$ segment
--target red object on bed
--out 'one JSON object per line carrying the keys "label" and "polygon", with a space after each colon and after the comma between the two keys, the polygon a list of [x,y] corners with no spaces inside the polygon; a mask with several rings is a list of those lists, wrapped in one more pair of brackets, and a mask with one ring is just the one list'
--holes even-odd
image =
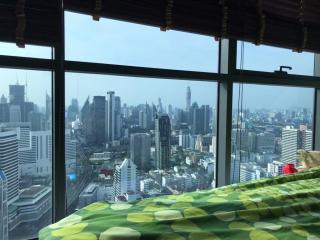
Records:
{"label": "red object on bed", "polygon": [[297,169],[296,169],[294,164],[290,163],[289,164],[285,164],[283,167],[283,172],[285,175],[290,174],[296,173],[297,171]]}

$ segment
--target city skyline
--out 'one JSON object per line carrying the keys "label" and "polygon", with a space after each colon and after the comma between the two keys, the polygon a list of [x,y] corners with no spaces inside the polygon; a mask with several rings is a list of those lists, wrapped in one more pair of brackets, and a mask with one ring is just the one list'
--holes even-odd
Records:
{"label": "city skyline", "polygon": [[[131,89],[132,81],[125,82],[126,77],[119,77],[115,77],[114,81],[110,80],[109,88],[103,89],[97,87],[94,91],[89,93],[86,88],[82,88],[83,95],[79,98],[76,97],[77,94],[70,94],[70,90],[74,91],[70,85],[78,80],[70,81],[66,88],[66,107],[71,103],[72,99],[77,99],[81,108],[89,96],[90,100],[95,96],[107,96],[107,91],[114,91],[118,93],[126,104],[132,106],[147,103],[145,102],[157,104],[158,98],[161,98],[165,106],[172,105],[184,109],[186,105],[185,100],[186,88],[190,86],[192,93],[191,104],[196,101],[200,105],[209,103],[213,108],[216,104],[216,83],[184,81],[172,80],[166,80],[170,84],[174,85],[173,89],[177,89],[181,98],[176,98],[177,94],[172,92],[160,94],[156,87],[154,93],[147,97],[141,93],[146,92],[142,87],[139,93],[128,98],[128,93]],[[281,87],[265,86],[244,84],[244,94],[243,109],[258,110],[258,109],[277,110],[300,108],[305,108],[312,109],[313,103],[313,89],[293,87]],[[48,90],[43,88],[44,91],[40,91],[40,87],[37,84],[45,82],[50,82],[50,80],[40,80],[34,81],[30,79],[32,75],[29,75],[28,86],[28,100],[35,103],[41,108],[45,108],[45,99],[46,93],[51,95],[51,88]],[[3,80],[0,89],[0,98],[3,94],[9,100],[9,87],[2,87],[16,84],[17,80]],[[93,78],[101,78],[99,79],[88,79],[91,83],[96,81],[96,86],[101,86],[101,81],[104,82],[103,78],[108,78],[108,76],[99,76],[93,75]],[[235,109],[236,108],[238,99],[238,86],[234,85],[233,103]],[[149,79],[144,79],[139,85],[140,77],[134,85],[138,85],[145,86]],[[152,79],[153,83],[163,85],[163,80],[159,79]],[[202,93],[202,91],[208,91],[208,87],[211,94],[208,102],[208,95]],[[25,85],[25,81],[19,81],[19,85]],[[39,89],[36,91],[40,96],[33,94],[35,89]],[[124,80],[124,84],[119,84],[120,79]],[[155,85],[148,83],[152,86]],[[82,85],[86,83],[84,81]],[[296,97],[299,94],[299,98]]]}

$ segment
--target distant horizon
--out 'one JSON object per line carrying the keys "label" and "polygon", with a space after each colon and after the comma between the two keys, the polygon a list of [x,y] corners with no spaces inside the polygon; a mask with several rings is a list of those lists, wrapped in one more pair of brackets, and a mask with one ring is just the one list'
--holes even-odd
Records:
{"label": "distant horizon", "polygon": [[[66,60],[86,61],[137,66],[208,72],[217,72],[218,66],[218,42],[207,36],[175,31],[161,32],[158,28],[107,19],[102,19],[98,22],[92,21],[91,17],[74,13],[66,12]],[[76,97],[81,107],[88,95],[104,95],[109,89],[114,89],[117,95],[121,96],[122,101],[130,105],[137,105],[147,101],[156,103],[158,96],[162,98],[164,105],[172,104],[183,109],[186,105],[186,87],[190,85],[192,92],[192,102],[197,101],[199,105],[206,104],[215,107],[217,102],[217,82],[187,81],[115,76],[105,75],[66,73],[66,105],[70,104],[72,98]],[[243,104],[244,108],[255,109],[267,108],[272,109],[286,109],[299,107],[312,109],[314,89],[310,88],[274,86],[266,85],[246,85],[244,89],[244,99]],[[309,53],[295,53],[289,50],[265,46],[258,47],[253,44],[245,43],[244,56],[244,69],[273,72],[278,69],[280,65],[287,65],[294,68],[289,73],[308,75],[313,75],[314,55]],[[51,72],[5,69],[0,68],[0,95],[4,94],[8,96],[8,87],[3,87],[18,81],[22,83],[28,82],[28,99],[40,106],[45,106],[45,92],[51,92]],[[25,49],[17,48],[15,44],[0,43],[0,51],[4,54],[30,57],[51,58],[51,48],[27,45]],[[235,83],[234,92],[234,106],[236,106],[238,89]],[[89,30],[93,34],[86,34]],[[239,65],[239,53],[237,64]]]}

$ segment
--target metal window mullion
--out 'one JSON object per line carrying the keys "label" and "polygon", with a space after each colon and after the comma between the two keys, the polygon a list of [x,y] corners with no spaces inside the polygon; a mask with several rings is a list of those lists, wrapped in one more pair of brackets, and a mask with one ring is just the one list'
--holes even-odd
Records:
{"label": "metal window mullion", "polygon": [[57,1],[60,14],[59,15],[59,40],[54,49],[54,58],[55,62],[54,67],[54,76],[52,89],[53,101],[53,152],[52,150],[53,156],[53,221],[56,222],[60,220],[66,216],[66,181],[65,158],[65,71],[64,66],[65,62],[65,51],[64,28],[64,13],[62,0]]}
{"label": "metal window mullion", "polygon": [[[313,120],[314,118],[313,125],[313,149],[316,150],[320,150],[320,88],[315,88],[314,105],[314,111],[313,113],[314,115]],[[319,77],[320,77],[320,54],[315,54],[314,67],[314,76]]]}
{"label": "metal window mullion", "polygon": [[[217,140],[217,148],[216,171],[216,186],[218,187],[230,184],[231,176],[231,142],[232,120],[233,80],[230,76],[226,81],[220,82],[218,84],[218,100],[217,107],[218,105]],[[220,41],[219,48],[219,73],[224,74],[231,74],[235,72],[236,68],[236,58],[237,44],[235,40],[230,40],[224,39]]]}

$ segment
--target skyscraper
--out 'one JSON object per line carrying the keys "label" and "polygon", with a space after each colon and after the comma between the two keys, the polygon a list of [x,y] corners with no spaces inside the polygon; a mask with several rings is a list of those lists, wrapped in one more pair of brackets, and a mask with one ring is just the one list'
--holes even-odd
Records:
{"label": "skyscraper", "polygon": [[163,106],[161,98],[158,98],[158,111],[159,113],[163,113]]}
{"label": "skyscraper", "polygon": [[142,171],[146,171],[149,169],[150,165],[150,155],[151,141],[151,137],[149,134],[143,133],[137,133],[135,134],[131,134],[130,139],[130,159],[136,164],[138,169]]}
{"label": "skyscraper", "polygon": [[2,93],[0,100],[0,104],[7,104],[7,99]]}
{"label": "skyscraper", "polygon": [[115,96],[114,101],[115,99],[115,107],[114,111],[115,117],[115,124],[114,122],[115,128],[115,140],[119,140],[117,139],[121,138],[122,123],[121,108],[121,98],[119,96]]}
{"label": "skyscraper", "polygon": [[19,173],[18,150],[18,142],[17,135],[16,131],[6,131],[0,128],[0,169],[3,171],[7,178],[7,189],[8,197],[7,195],[8,202],[14,201],[18,197],[19,181]]}
{"label": "skyscraper", "polygon": [[51,176],[52,170],[52,135],[51,131],[33,131],[35,132],[31,132],[32,144],[32,148],[33,148],[35,152],[36,168],[36,175],[39,176]]}
{"label": "skyscraper", "polygon": [[115,119],[116,121],[115,112],[115,95],[114,97],[115,92],[111,91],[110,91],[106,94],[108,95],[107,100],[108,105],[107,110],[107,135],[108,141],[112,141],[115,140]]}
{"label": "skyscraper", "polygon": [[155,133],[156,155],[156,165],[157,169],[165,169],[169,168],[169,164],[171,152],[171,125],[169,116],[165,114],[160,115],[156,116],[155,123]]}
{"label": "skyscraper", "polygon": [[19,105],[10,105],[9,110],[9,121],[12,122],[21,122],[22,118],[21,120],[21,106]]}
{"label": "skyscraper", "polygon": [[86,141],[87,144],[91,144],[94,143],[95,137],[93,133],[93,116],[91,107],[89,102],[89,98],[85,101],[84,105],[81,110],[81,119],[83,126],[83,130]]}
{"label": "skyscraper", "polygon": [[303,125],[301,125],[298,132],[298,149],[308,150],[308,151],[312,150],[312,140],[313,136],[312,135],[312,131],[307,129],[307,126]]}
{"label": "skyscraper", "polygon": [[103,144],[105,141],[105,117],[106,115],[105,110],[106,104],[106,100],[104,96],[94,96],[93,101],[93,134],[95,137],[95,143],[101,145],[99,144]]}
{"label": "skyscraper", "polygon": [[295,164],[297,159],[298,139],[298,130],[288,126],[287,127],[282,129],[281,151],[281,162],[286,163],[293,163]]}
{"label": "skyscraper", "polygon": [[3,171],[2,172],[0,168],[0,239],[4,240],[8,240],[8,215],[7,196],[7,180],[5,175]]}
{"label": "skyscraper", "polygon": [[3,122],[9,122],[10,117],[9,108],[9,104],[5,103],[0,103],[0,123]]}
{"label": "skyscraper", "polygon": [[23,85],[9,85],[9,92],[10,100],[10,104],[21,104],[25,102],[25,86]]}
{"label": "skyscraper", "polygon": [[200,108],[202,109],[204,122],[203,125],[204,125],[203,130],[203,134],[207,134],[210,133],[210,119],[211,121],[210,114],[210,106],[208,105],[204,105]]}
{"label": "skyscraper", "polygon": [[188,85],[186,95],[186,111],[189,111],[191,106],[191,89]]}
{"label": "skyscraper", "polygon": [[145,123],[146,119],[146,115],[145,111],[139,111],[139,126],[144,129],[146,129],[146,121]]}
{"label": "skyscraper", "polygon": [[194,105],[194,107],[192,110],[193,114],[193,118],[192,125],[193,134],[202,134],[204,135],[210,133],[210,122],[209,124],[210,118],[210,109],[209,105],[202,105],[200,109],[197,105]]}
{"label": "skyscraper", "polygon": [[76,140],[72,138],[70,130],[65,132],[65,152],[66,166],[66,170],[67,174],[75,170],[76,164]]}
{"label": "skyscraper", "polygon": [[137,167],[131,159],[124,159],[124,160],[121,165],[117,165],[115,168],[114,179],[114,197],[116,198],[130,192],[135,192],[138,190],[137,179]]}
{"label": "skyscraper", "polygon": [[46,95],[46,119],[47,121],[52,120],[52,99],[47,93]]}
{"label": "skyscraper", "polygon": [[79,113],[79,108],[78,101],[77,99],[73,99],[71,100],[71,104],[68,108],[67,115],[68,120],[71,122],[71,121],[75,121],[76,119],[76,117]]}

